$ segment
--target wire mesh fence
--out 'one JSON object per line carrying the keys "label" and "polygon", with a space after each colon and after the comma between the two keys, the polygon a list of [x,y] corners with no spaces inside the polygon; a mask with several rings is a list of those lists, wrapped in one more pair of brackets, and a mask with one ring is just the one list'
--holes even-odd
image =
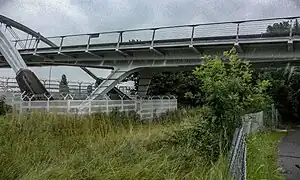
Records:
{"label": "wire mesh fence", "polygon": [[247,114],[242,117],[243,122],[242,126],[236,129],[233,138],[231,148],[229,154],[229,179],[233,178],[236,180],[246,180],[247,176],[247,148],[246,139],[248,135],[254,133],[265,130],[265,129],[269,129],[273,130],[278,127],[279,120],[279,115],[273,104],[271,107],[263,111],[255,113]]}
{"label": "wire mesh fence", "polygon": [[[67,81],[68,84],[65,89],[68,89],[68,94],[72,94],[73,99],[80,99],[84,98],[98,86],[95,82],[74,81]],[[52,95],[57,97],[58,99],[59,97],[63,93],[59,92],[64,88],[60,84],[60,80],[52,80],[42,79],[40,80],[45,87]],[[20,92],[19,86],[15,78],[9,77],[0,77],[0,88],[4,91],[16,92]],[[122,92],[126,94],[130,94],[133,88],[134,88],[132,84],[132,86],[120,84],[116,85],[116,89],[117,88]]]}

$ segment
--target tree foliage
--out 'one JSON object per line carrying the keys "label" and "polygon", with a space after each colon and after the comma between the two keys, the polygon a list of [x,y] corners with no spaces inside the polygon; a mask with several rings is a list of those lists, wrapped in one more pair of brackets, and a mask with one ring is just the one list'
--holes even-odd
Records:
{"label": "tree foliage", "polygon": [[66,94],[69,93],[69,88],[67,79],[65,73],[64,75],[63,73],[62,78],[59,84],[59,92]]}
{"label": "tree foliage", "polygon": [[153,76],[150,86],[148,90],[148,94],[153,96],[158,95],[174,95],[176,96],[180,106],[197,106],[202,105],[202,99],[197,97],[201,96],[201,91],[199,91],[200,81],[198,81],[195,75],[193,75],[191,71],[184,71],[180,72],[168,72],[158,73]]}
{"label": "tree foliage", "polygon": [[234,49],[224,53],[224,56],[229,59],[229,63],[226,65],[219,57],[205,56],[205,64],[192,71],[200,85],[198,89],[202,94],[201,98],[203,102],[203,107],[201,111],[199,119],[195,120],[193,123],[183,130],[178,131],[173,137],[177,143],[188,143],[200,152],[205,153],[201,155],[211,160],[216,160],[221,150],[228,150],[235,128],[241,125],[241,116],[249,112],[262,110],[264,108],[270,103],[270,97],[267,95],[266,90],[271,85],[269,81],[261,79],[253,80],[253,73],[248,62],[244,62],[239,59]]}
{"label": "tree foliage", "polygon": [[288,66],[285,68],[280,68],[273,70],[269,69],[261,70],[258,75],[263,78],[268,79],[272,84],[268,91],[274,101],[276,107],[283,118],[284,122],[295,122],[299,121],[300,113],[300,69],[293,67]]}
{"label": "tree foliage", "polygon": [[88,85],[87,88],[87,94],[90,95],[92,93],[93,89],[92,85]]}
{"label": "tree foliage", "polygon": [[[284,21],[279,23],[274,23],[273,25],[269,25],[267,28],[267,33],[289,33],[291,28],[291,23],[288,21]],[[295,33],[300,33],[300,29],[298,20],[296,18],[294,25],[293,23],[292,32]]]}
{"label": "tree foliage", "polygon": [[5,96],[1,96],[0,99],[0,114],[1,116],[6,114],[12,112],[12,106],[8,105],[6,102]]}

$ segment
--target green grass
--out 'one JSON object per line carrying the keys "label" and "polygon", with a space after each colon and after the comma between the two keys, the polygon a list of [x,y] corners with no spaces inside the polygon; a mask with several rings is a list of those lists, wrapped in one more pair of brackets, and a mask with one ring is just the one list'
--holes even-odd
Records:
{"label": "green grass", "polygon": [[33,180],[55,179],[90,180],[130,179],[134,180],[139,179],[203,179],[218,180],[227,179],[227,161],[226,157],[221,156],[219,161],[213,164],[209,162],[204,162],[201,157],[197,156],[192,149],[187,148],[161,144],[160,142],[166,138],[166,133],[170,133],[179,128],[181,123],[178,119],[192,118],[177,114],[170,118],[166,118],[164,123],[156,122],[151,124],[138,122],[131,117],[116,114],[113,116],[100,115],[82,118],[73,116],[41,115],[35,114],[29,117],[15,118],[4,117],[0,119],[0,179],[10,180],[14,179]]}
{"label": "green grass", "polygon": [[273,132],[264,132],[262,133],[257,133],[250,136],[247,140],[247,179],[252,180],[259,180],[263,179],[274,180],[278,180],[285,179],[280,173],[278,166],[278,148],[277,148],[279,140],[287,133]]}

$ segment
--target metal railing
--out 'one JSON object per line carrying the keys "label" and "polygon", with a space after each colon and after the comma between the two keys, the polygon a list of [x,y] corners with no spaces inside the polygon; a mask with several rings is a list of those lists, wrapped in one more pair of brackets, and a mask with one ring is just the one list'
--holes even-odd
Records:
{"label": "metal railing", "polygon": [[[70,94],[70,98],[75,99],[79,99],[86,98],[89,94],[89,88],[90,86],[90,91],[93,91],[95,88],[95,83],[91,82],[75,81],[68,81],[68,94]],[[12,92],[17,93],[15,92],[20,92],[19,86],[15,78],[7,77],[0,77],[0,89],[6,92]],[[49,92],[57,99],[62,99],[61,94],[67,94],[59,92],[60,87],[59,86],[60,80],[51,80],[41,79],[42,84],[43,84],[48,91]],[[115,86],[124,93],[129,95],[131,91],[134,87],[119,84]]]}
{"label": "metal railing", "polygon": [[239,128],[237,128],[233,137],[231,148],[229,154],[229,175],[230,175],[229,179],[234,178],[234,180],[246,180],[247,176],[247,148],[246,139],[248,135],[267,129],[273,130],[278,127],[278,113],[273,104],[270,109],[256,113],[247,114],[242,117],[243,121],[243,125]]}
{"label": "metal railing", "polygon": [[[99,112],[103,112],[107,113],[111,112],[116,109],[120,111],[134,111],[140,115],[141,119],[152,119],[159,116],[164,113],[168,111],[172,111],[177,109],[177,99],[173,96],[162,96],[142,97],[136,96],[131,100],[123,100],[125,99],[117,100],[111,100],[106,97],[102,97],[105,99],[99,100],[88,101],[87,107],[84,112],[79,112],[82,114],[90,114]],[[73,100],[67,99],[71,95],[67,94],[64,100],[50,100],[51,97],[43,95],[48,100],[37,100],[33,101],[32,99],[42,95],[35,95],[30,96],[24,95],[19,96],[19,98],[15,97],[15,99],[10,103],[14,108],[14,109],[20,113],[30,113],[34,111],[40,112],[51,113],[65,114],[72,113],[78,113],[78,106],[85,100]]]}
{"label": "metal railing", "polygon": [[[247,20],[210,23],[190,24],[185,25],[169,26],[134,29],[111,31],[97,32],[93,33],[64,35],[48,37],[46,37],[58,47],[54,47],[60,52],[64,46],[82,45],[86,46],[86,52],[89,52],[90,47],[95,44],[101,44],[112,43],[118,50],[122,44],[136,44],[154,47],[156,41],[162,40],[181,39],[189,39],[191,45],[193,45],[193,41],[197,38],[204,38],[224,36],[231,36],[238,41],[241,38],[247,38],[248,35],[258,34],[262,37],[268,37],[269,33],[267,31],[268,26],[271,26],[275,23],[281,24],[280,22],[286,21],[292,26],[300,16],[296,16],[294,17],[283,17],[277,18],[257,19]],[[28,46],[24,47],[16,47],[20,49],[35,49],[49,47],[49,45],[41,41],[36,41],[36,37],[32,39],[29,38],[25,39],[12,41],[17,45],[22,41]],[[292,37],[295,33],[291,27],[288,31],[284,30],[282,36]],[[33,41],[37,42],[32,44],[28,43]]]}

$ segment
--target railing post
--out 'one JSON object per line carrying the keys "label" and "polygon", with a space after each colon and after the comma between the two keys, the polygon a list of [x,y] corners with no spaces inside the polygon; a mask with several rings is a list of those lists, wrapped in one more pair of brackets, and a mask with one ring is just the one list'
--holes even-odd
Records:
{"label": "railing post", "polygon": [[28,48],[31,48],[31,44],[33,39],[35,38],[31,35],[31,37],[29,43]]}
{"label": "railing post", "polygon": [[236,42],[240,41],[239,40],[239,35],[240,27],[240,23],[237,23],[236,34]]}
{"label": "railing post", "polygon": [[26,49],[27,43],[29,38],[29,34],[27,34],[27,37],[25,42],[24,49]]}
{"label": "railing post", "polygon": [[192,30],[191,37],[190,45],[193,45],[193,41],[194,37],[195,26],[192,26]]}
{"label": "railing post", "polygon": [[91,35],[89,35],[87,43],[86,52],[90,51],[89,50],[90,43],[91,37]]}
{"label": "railing post", "polygon": [[293,19],[290,19],[290,29],[289,36],[290,40],[292,40],[293,32]]}
{"label": "railing post", "polygon": [[65,36],[61,36],[61,40],[58,53],[60,53],[61,52],[63,43]]}
{"label": "railing post", "polygon": [[38,46],[40,41],[40,36],[37,40],[36,38],[35,51],[34,49],[34,54],[36,54]]}
{"label": "railing post", "polygon": [[118,43],[117,44],[117,48],[115,49],[119,49],[120,45],[121,42],[122,44],[123,40],[123,32],[121,32],[123,31],[119,32]]}
{"label": "railing post", "polygon": [[154,47],[154,43],[156,30],[157,29],[153,29],[152,39],[151,43],[151,47]]}

